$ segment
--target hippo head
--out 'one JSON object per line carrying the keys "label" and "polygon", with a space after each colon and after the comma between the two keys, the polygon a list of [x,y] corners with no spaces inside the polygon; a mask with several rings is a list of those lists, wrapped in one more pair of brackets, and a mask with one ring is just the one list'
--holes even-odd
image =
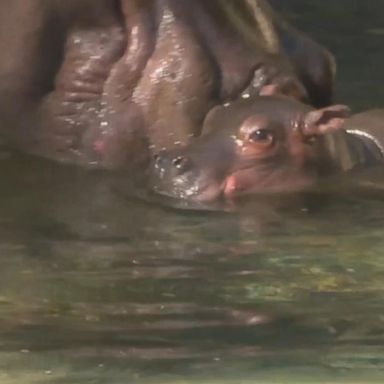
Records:
{"label": "hippo head", "polygon": [[314,183],[321,177],[332,173],[337,168],[330,150],[331,137],[342,127],[349,110],[346,106],[336,105],[316,110],[295,100],[281,96],[262,96],[251,99],[237,101],[225,106],[214,107],[205,120],[203,134],[189,145],[169,151],[163,151],[155,156],[152,181],[154,190],[159,193],[176,198],[202,202],[212,201],[221,197],[229,198],[248,193],[265,193],[299,189]]}

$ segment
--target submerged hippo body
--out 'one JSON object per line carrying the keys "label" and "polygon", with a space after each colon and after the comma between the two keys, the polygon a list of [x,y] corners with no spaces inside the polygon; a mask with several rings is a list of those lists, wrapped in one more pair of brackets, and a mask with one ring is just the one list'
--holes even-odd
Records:
{"label": "submerged hippo body", "polygon": [[318,105],[326,105],[331,101],[334,66],[332,56],[320,46],[288,25],[275,14],[264,0],[192,0],[72,0],[64,1],[32,0],[3,0],[0,5],[0,128],[3,136],[9,143],[20,150],[61,161],[94,166],[116,167],[145,159],[149,147],[155,152],[187,142],[191,136],[199,136],[204,117],[214,106],[245,96],[258,95],[265,86]]}
{"label": "submerged hippo body", "polygon": [[290,98],[277,96],[261,96],[251,100],[237,101],[225,107],[218,107],[209,114],[204,126],[204,134],[193,143],[185,147],[159,153],[156,159],[153,180],[154,187],[157,192],[178,198],[202,202],[212,201],[220,197],[232,198],[239,195],[260,192],[266,193],[270,192],[297,189],[310,185],[323,178],[339,172],[345,172],[360,166],[373,165],[384,161],[384,126],[371,127],[371,133],[360,124],[365,120],[363,115],[354,117],[346,124],[347,130],[341,129],[348,114],[348,107],[336,105],[316,110]]}

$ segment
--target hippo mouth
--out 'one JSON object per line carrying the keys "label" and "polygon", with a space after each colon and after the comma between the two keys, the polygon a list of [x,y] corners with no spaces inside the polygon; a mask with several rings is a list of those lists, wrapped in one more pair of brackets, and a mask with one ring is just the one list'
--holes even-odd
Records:
{"label": "hippo mouth", "polygon": [[152,180],[152,189],[155,193],[166,197],[180,200],[191,201],[202,203],[207,203],[220,200],[226,196],[225,192],[226,190],[227,178],[220,182],[218,181],[211,181],[201,182],[197,180],[189,186],[185,186],[177,179],[172,182],[171,187],[165,187],[157,182],[155,184]]}
{"label": "hippo mouth", "polygon": [[315,184],[317,179],[317,178],[312,172],[295,172],[291,170],[282,170],[271,173],[266,173],[262,174],[253,167],[249,167],[245,168],[239,169],[227,176],[222,184],[221,194],[226,199],[232,199],[244,195],[252,194],[287,193],[301,191]]}
{"label": "hippo mouth", "polygon": [[153,185],[152,189],[157,194],[170,198],[203,204],[209,204],[221,201],[230,201],[242,196],[253,194],[286,193],[301,191],[315,184],[317,179],[316,175],[310,172],[295,172],[288,168],[277,171],[271,173],[266,170],[262,173],[260,169],[253,166],[247,166],[235,169],[222,178],[211,178],[207,175],[199,175],[192,180],[188,180],[176,177],[171,180],[165,180],[165,183],[159,183],[158,179]]}

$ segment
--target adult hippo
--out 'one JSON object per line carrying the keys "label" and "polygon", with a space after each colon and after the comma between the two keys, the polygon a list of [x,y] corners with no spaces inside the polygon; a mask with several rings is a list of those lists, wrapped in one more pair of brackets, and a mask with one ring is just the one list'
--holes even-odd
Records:
{"label": "adult hippo", "polygon": [[293,28],[275,14],[264,0],[51,0],[2,0],[0,6],[0,127],[3,137],[10,145],[23,151],[61,161],[89,166],[114,168],[146,160],[149,147],[154,152],[186,143],[190,137],[199,136],[204,117],[214,106],[243,97],[253,97],[266,88],[269,93],[280,92],[319,106],[327,105],[331,101],[334,72],[333,58],[326,50]]}
{"label": "adult hippo", "polygon": [[267,193],[276,191],[295,190],[314,184],[320,179],[337,173],[349,171],[358,167],[384,163],[384,112],[380,110],[353,116],[342,130],[349,111],[346,106],[337,105],[316,109],[285,96],[260,96],[250,100],[236,101],[225,106],[217,107],[210,112],[205,122],[203,135],[186,147],[160,152],[157,157],[152,181],[154,188],[157,192],[177,198],[200,202],[212,201],[222,197],[231,198],[244,194],[260,192]]}

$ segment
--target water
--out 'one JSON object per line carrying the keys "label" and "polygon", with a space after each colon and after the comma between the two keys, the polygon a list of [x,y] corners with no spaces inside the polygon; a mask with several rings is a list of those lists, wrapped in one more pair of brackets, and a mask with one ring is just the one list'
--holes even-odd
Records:
{"label": "water", "polygon": [[[110,175],[63,167],[40,160],[10,158],[1,160],[2,187],[0,193],[0,384],[51,383],[112,383],[384,383],[384,218],[383,214],[384,186],[380,170],[375,173],[374,188],[361,181],[328,191],[244,203],[238,212],[213,212],[183,211],[130,198],[121,193]],[[283,4],[291,18],[337,53],[340,64],[337,97],[358,109],[384,104],[383,79],[379,63],[384,63],[383,37],[380,22],[384,9],[382,1],[339,1],[333,5],[320,1],[293,1]]]}
{"label": "water", "polygon": [[330,2],[323,2],[319,0],[269,0],[274,4],[298,27],[330,49],[337,59],[337,99],[350,104],[356,111],[384,105],[384,72],[381,68],[384,61],[384,32],[383,13],[384,5],[381,0],[370,0],[369,4],[363,0],[341,0]]}

